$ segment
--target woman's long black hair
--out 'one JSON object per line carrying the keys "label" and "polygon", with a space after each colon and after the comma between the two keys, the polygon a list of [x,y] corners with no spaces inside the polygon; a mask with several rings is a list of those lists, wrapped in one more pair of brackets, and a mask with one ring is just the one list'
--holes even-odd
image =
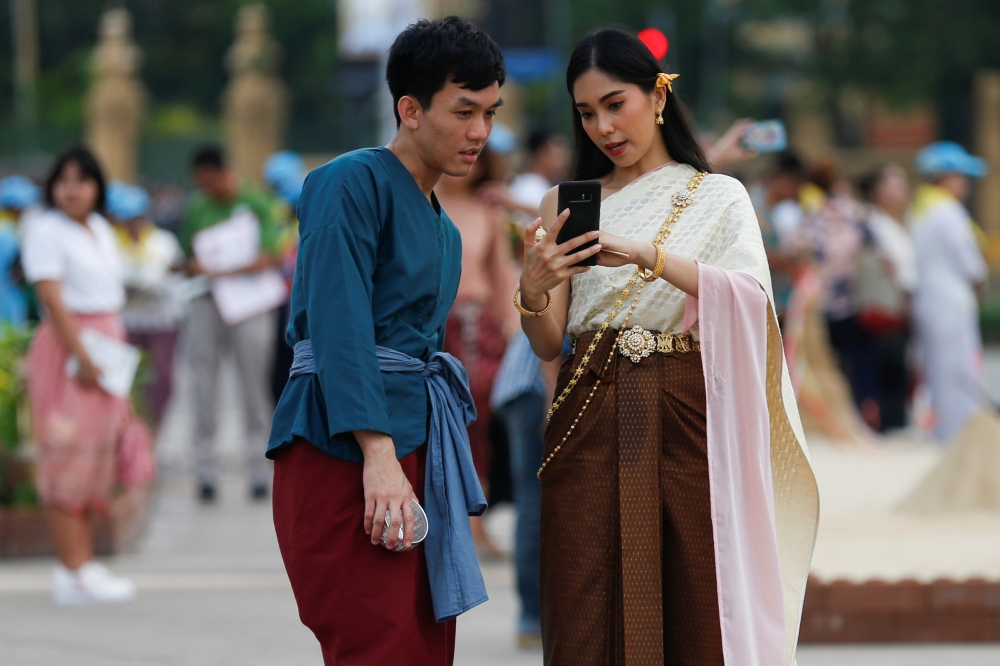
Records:
{"label": "woman's long black hair", "polygon": [[[579,42],[571,55],[567,71],[567,88],[572,99],[574,82],[589,70],[596,69],[619,81],[637,85],[648,94],[654,90],[658,73],[662,71],[660,64],[645,45],[635,36],[623,30],[614,28],[601,28],[590,33]],[[689,165],[700,171],[711,172],[711,167],[692,131],[687,111],[676,95],[668,91],[662,113],[664,122],[659,128],[667,150],[672,159]],[[576,180],[590,180],[602,177],[613,171],[614,163],[590,138],[584,130],[579,112],[573,107],[573,121],[575,140],[575,157],[574,176]]]}

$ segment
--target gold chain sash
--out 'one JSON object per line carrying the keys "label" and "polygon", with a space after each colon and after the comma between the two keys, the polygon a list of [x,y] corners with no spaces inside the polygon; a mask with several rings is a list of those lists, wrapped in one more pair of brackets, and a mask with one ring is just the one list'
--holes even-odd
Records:
{"label": "gold chain sash", "polygon": [[[612,348],[601,373],[603,375],[615,354],[628,323],[637,305],[645,283],[642,279],[644,271],[637,266],[635,273],[628,282],[584,353],[567,385],[555,399],[548,413],[549,421],[574,389],[589,363],[598,343],[609,328],[632,291],[638,285],[635,295],[625,318],[618,332],[618,339]],[[654,245],[662,246],[669,236],[675,224],[683,212],[694,201],[694,195],[707,173],[699,172],[693,176],[686,186],[685,190],[675,193],[672,198],[673,208],[666,218],[652,241]],[[583,406],[560,443],[549,455],[543,463],[537,474],[540,477],[545,468],[566,442],[583,416],[602,380],[598,379]]]}

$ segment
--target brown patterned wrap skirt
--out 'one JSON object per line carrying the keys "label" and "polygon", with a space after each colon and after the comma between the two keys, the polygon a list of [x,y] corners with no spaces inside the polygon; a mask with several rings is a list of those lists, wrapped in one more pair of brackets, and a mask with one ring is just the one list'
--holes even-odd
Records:
{"label": "brown patterned wrap skirt", "polygon": [[[580,413],[599,378],[599,385],[573,432],[542,473],[541,546],[541,612],[545,665],[644,666],[651,664],[712,666],[724,664],[717,590],[706,436],[706,396],[700,351],[653,353],[636,363],[617,352],[604,370],[618,333],[607,330],[573,392],[556,412],[546,432],[546,457],[558,446]],[[562,367],[556,396],[567,383],[595,333],[587,333],[578,340],[578,352]]]}

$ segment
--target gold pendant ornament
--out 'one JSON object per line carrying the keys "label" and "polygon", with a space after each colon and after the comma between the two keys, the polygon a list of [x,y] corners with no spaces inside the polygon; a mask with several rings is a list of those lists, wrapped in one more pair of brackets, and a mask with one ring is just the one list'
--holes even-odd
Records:
{"label": "gold pendant ornament", "polygon": [[619,350],[622,355],[630,359],[633,363],[637,363],[641,360],[649,356],[657,350],[657,342],[655,336],[649,331],[638,325],[636,325],[618,339],[618,344]]}

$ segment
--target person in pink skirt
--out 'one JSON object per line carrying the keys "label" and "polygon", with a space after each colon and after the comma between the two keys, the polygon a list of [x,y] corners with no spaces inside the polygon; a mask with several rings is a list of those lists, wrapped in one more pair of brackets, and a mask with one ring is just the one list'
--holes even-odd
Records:
{"label": "person in pink skirt", "polygon": [[[80,338],[86,328],[120,342],[126,335],[118,314],[125,302],[121,262],[113,230],[101,213],[105,202],[105,180],[96,158],[84,147],[72,147],[58,157],[44,187],[48,210],[32,221],[23,242],[22,261],[26,277],[36,288],[44,313],[27,358],[29,398],[35,440],[38,448],[37,483],[59,558],[53,577],[54,599],[57,604],[78,604],[128,601],[135,597],[135,587],[129,580],[113,575],[93,558],[92,515],[107,510],[115,477],[117,446],[131,424],[132,412],[128,399],[113,396],[100,387],[101,370],[94,364]],[[67,361],[76,357],[76,374],[69,377]]]}

